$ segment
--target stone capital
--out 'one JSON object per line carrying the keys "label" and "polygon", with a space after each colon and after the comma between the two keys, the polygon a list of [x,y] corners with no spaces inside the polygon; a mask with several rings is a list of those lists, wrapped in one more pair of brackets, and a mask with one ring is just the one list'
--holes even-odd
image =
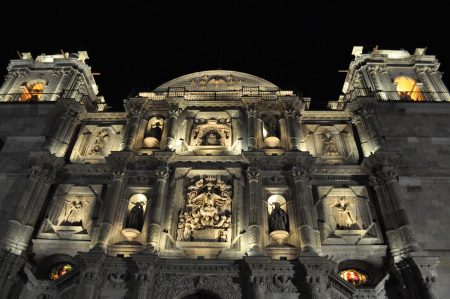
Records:
{"label": "stone capital", "polygon": [[248,180],[250,182],[255,181],[253,182],[258,182],[259,180],[260,175],[260,171],[256,168],[250,168],[246,171]]}
{"label": "stone capital", "polygon": [[169,176],[170,171],[168,167],[159,167],[156,171],[155,169],[155,173],[158,181],[163,181],[165,182]]}
{"label": "stone capital", "polygon": [[296,182],[300,181],[309,182],[310,178],[310,173],[311,173],[310,169],[300,166],[296,166],[292,167],[292,176],[295,182]]}

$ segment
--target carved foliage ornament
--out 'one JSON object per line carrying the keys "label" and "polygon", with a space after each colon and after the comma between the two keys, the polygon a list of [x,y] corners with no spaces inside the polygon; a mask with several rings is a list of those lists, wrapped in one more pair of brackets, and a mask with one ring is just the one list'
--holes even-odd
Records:
{"label": "carved foliage ornament", "polygon": [[231,146],[231,119],[196,119],[192,130],[191,139],[191,145],[196,146]]}
{"label": "carved foliage ornament", "polygon": [[180,212],[178,225],[179,231],[178,239],[186,241],[193,240],[195,235],[200,235],[200,231],[207,234],[208,230],[214,238],[219,238],[219,241],[226,241],[228,229],[231,223],[231,213],[232,189],[231,185],[227,185],[220,177],[210,176],[206,177],[202,177],[193,180],[191,185],[187,187],[186,204],[185,209]]}

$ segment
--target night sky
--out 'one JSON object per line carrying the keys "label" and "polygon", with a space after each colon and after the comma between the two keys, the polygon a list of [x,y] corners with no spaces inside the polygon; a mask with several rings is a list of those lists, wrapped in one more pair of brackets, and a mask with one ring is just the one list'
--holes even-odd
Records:
{"label": "night sky", "polygon": [[[174,78],[192,72],[214,69],[234,70],[249,73],[271,81],[282,89],[294,90],[297,94],[312,97],[313,109],[324,108],[325,101],[338,99],[346,75],[338,70],[346,70],[352,58],[351,53],[353,45],[363,45],[365,52],[371,51],[377,44],[380,49],[403,49],[413,52],[416,47],[428,47],[427,53],[436,55],[442,64],[441,70],[448,73],[450,66],[450,47],[448,39],[449,19],[445,5],[427,1],[420,5],[404,1],[392,3],[386,0],[338,3],[343,1],[181,1],[163,5],[150,1],[129,0],[118,3],[111,1],[35,1],[29,2],[9,0],[1,4],[2,17],[0,57],[0,74],[5,76],[8,59],[17,58],[17,52],[31,52],[34,57],[42,53],[50,54],[87,50],[90,58],[87,62],[94,72],[101,74],[95,77],[101,93],[114,110],[123,110],[121,100],[140,91],[149,91]],[[444,80],[449,87],[450,75],[444,75]],[[307,7],[296,2],[311,2]]]}

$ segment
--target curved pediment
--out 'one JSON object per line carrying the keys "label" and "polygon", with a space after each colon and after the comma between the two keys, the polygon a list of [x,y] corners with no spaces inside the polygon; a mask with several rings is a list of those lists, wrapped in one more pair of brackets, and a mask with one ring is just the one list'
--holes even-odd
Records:
{"label": "curved pediment", "polygon": [[161,85],[154,90],[156,92],[160,92],[168,90],[170,88],[184,88],[189,91],[211,91],[234,90],[240,90],[244,87],[259,87],[259,90],[264,91],[272,91],[280,89],[277,86],[266,80],[250,74],[240,72],[225,70],[208,70],[210,71],[205,71],[188,74],[174,79]]}

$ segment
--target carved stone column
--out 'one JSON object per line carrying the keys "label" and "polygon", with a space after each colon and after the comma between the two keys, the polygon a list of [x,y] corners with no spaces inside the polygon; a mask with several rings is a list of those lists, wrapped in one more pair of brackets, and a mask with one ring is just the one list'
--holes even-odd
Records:
{"label": "carved stone column", "polygon": [[438,276],[436,268],[440,262],[439,257],[428,256],[412,255],[411,259],[412,258],[419,269],[423,279],[428,297],[428,298],[433,299],[437,299],[439,298],[436,293],[435,287]]}
{"label": "carved stone column", "polygon": [[88,299],[98,298],[98,280],[102,278],[100,276],[103,264],[105,262],[106,256],[102,253],[98,253],[90,252],[88,253],[79,253],[78,259],[79,260],[77,264],[81,264],[80,277],[80,281],[78,286],[76,290],[75,298],[79,298]]}
{"label": "carved stone column", "polygon": [[119,204],[122,193],[122,189],[125,176],[125,169],[114,169],[112,175],[112,183],[111,192],[109,192],[109,199],[105,201],[105,205],[104,209],[106,210],[103,221],[99,228],[97,240],[94,248],[104,251],[106,250],[109,244],[109,240],[111,236],[113,225],[116,220],[116,208]]}
{"label": "carved stone column", "polygon": [[248,187],[249,197],[248,195],[249,207],[249,220],[248,243],[248,251],[252,253],[257,253],[261,251],[261,217],[262,212],[260,207],[261,201],[259,194],[260,192],[259,184],[260,174],[259,170],[256,168],[249,168],[247,171]]}
{"label": "carved stone column", "polygon": [[368,67],[368,72],[372,80],[374,89],[376,93],[377,98],[384,100],[388,100],[389,99],[385,92],[386,89],[381,78],[381,73],[385,71],[386,66],[375,65],[371,65],[369,66]]}
{"label": "carved stone column", "polygon": [[366,157],[370,156],[372,152],[372,147],[369,136],[368,135],[368,130],[364,122],[363,116],[359,115],[360,114],[355,114],[352,119],[352,122],[356,127],[361,144],[361,147],[363,151],[363,155]]}
{"label": "carved stone column", "polygon": [[379,127],[377,124],[377,120],[375,114],[375,110],[373,106],[369,105],[365,105],[360,109],[359,113],[364,117],[366,125],[366,127],[368,131],[368,135],[372,141],[373,147],[372,151],[375,152],[379,149],[384,145],[384,142],[381,136]]}
{"label": "carved stone column", "polygon": [[327,289],[328,285],[329,275],[332,274],[336,267],[336,263],[330,260],[325,257],[310,257],[307,256],[299,258],[302,265],[303,264],[306,271],[306,279],[310,287],[311,294],[311,298],[315,299],[330,298],[330,295]]}
{"label": "carved stone column", "polygon": [[428,66],[425,66],[421,67],[416,67],[416,71],[417,75],[424,86],[425,90],[424,94],[427,99],[431,101],[440,101],[440,98],[438,93],[436,93],[436,89],[432,82],[430,78],[430,71],[432,71],[432,69]]}
{"label": "carved stone column", "polygon": [[166,185],[169,174],[169,167],[161,167],[156,171],[157,181],[154,191],[155,196],[153,202],[145,216],[144,230],[147,226],[146,243],[146,248],[151,252],[155,252],[159,251],[160,247],[161,226],[162,214],[162,209],[164,202],[166,198],[167,189]]}
{"label": "carved stone column", "polygon": [[298,129],[297,125],[295,124],[299,123],[295,120],[297,111],[293,109],[287,109],[285,110],[286,126],[288,135],[289,145],[289,150],[295,151],[299,151]]}
{"label": "carved stone column", "polygon": [[12,253],[5,250],[0,250],[0,298],[8,298],[8,294],[10,291],[12,286],[16,280],[14,279],[17,274],[24,265],[26,260],[23,256]]}
{"label": "carved stone column", "polygon": [[436,70],[430,72],[429,76],[431,80],[431,81],[435,87],[436,92],[438,93],[438,97],[439,97],[441,101],[450,101],[450,95],[447,88],[444,83],[442,79],[442,74]]}
{"label": "carved stone column", "polygon": [[64,161],[46,152],[32,152],[31,157],[33,164],[29,171],[28,179],[26,188],[18,205],[15,212],[14,218],[9,221],[8,228],[3,240],[3,247],[14,254],[19,255],[27,248],[38,217],[45,202],[50,187],[53,183],[56,177],[56,173],[60,167],[64,164]]}
{"label": "carved stone column", "polygon": [[10,90],[19,74],[16,72],[11,72],[5,76],[5,80],[3,84],[0,88],[0,101],[5,101],[10,100],[5,96],[10,93],[11,93],[11,90]]}
{"label": "carved stone column", "polygon": [[301,240],[301,249],[304,251],[314,251],[318,250],[317,246],[320,242],[316,242],[315,235],[320,236],[319,231],[315,232],[314,229],[312,213],[316,212],[313,201],[311,186],[309,184],[309,171],[302,167],[297,166],[292,168],[292,176],[294,181],[295,193],[294,197],[297,209],[297,215],[299,227],[297,228],[300,234]]}
{"label": "carved stone column", "polygon": [[125,144],[124,149],[129,151],[133,150],[135,145],[137,134],[138,134],[140,121],[142,117],[142,111],[141,109],[142,107],[140,103],[127,103],[126,108],[127,106],[127,111],[129,112],[127,125],[126,132]]}
{"label": "carved stone column", "polygon": [[257,146],[256,127],[256,121],[257,111],[255,105],[248,105],[246,111],[247,111],[248,129],[248,150],[256,150]]}
{"label": "carved stone column", "polygon": [[52,126],[49,134],[44,143],[44,148],[49,150],[50,153],[54,154],[59,157],[63,157],[66,152],[71,139],[75,131],[76,126],[80,123],[79,114],[86,111],[84,107],[79,103],[73,100],[69,99],[64,99],[57,102],[59,113]]}
{"label": "carved stone column", "polygon": [[378,177],[382,180],[386,189],[386,193],[389,197],[389,201],[392,205],[392,218],[395,219],[397,227],[400,233],[401,238],[403,245],[403,250],[418,250],[418,245],[415,236],[411,228],[403,203],[403,196],[400,190],[398,179],[398,175],[397,170],[391,163],[385,160],[377,172]]}
{"label": "carved stone column", "polygon": [[381,212],[381,215],[383,219],[387,237],[390,248],[393,255],[398,255],[403,246],[400,234],[396,227],[395,219],[393,219],[393,215],[391,211],[392,210],[389,204],[389,200],[386,196],[383,190],[382,186],[381,181],[378,177],[374,176],[370,176],[369,181],[369,185],[374,188],[377,197]]}
{"label": "carved stone column", "polygon": [[176,106],[171,108],[168,112],[169,113],[169,117],[166,122],[165,129],[167,131],[166,144],[165,149],[168,150],[174,150],[176,142],[175,141],[175,132],[176,134],[178,116],[180,115],[181,111],[182,110],[178,107]]}

